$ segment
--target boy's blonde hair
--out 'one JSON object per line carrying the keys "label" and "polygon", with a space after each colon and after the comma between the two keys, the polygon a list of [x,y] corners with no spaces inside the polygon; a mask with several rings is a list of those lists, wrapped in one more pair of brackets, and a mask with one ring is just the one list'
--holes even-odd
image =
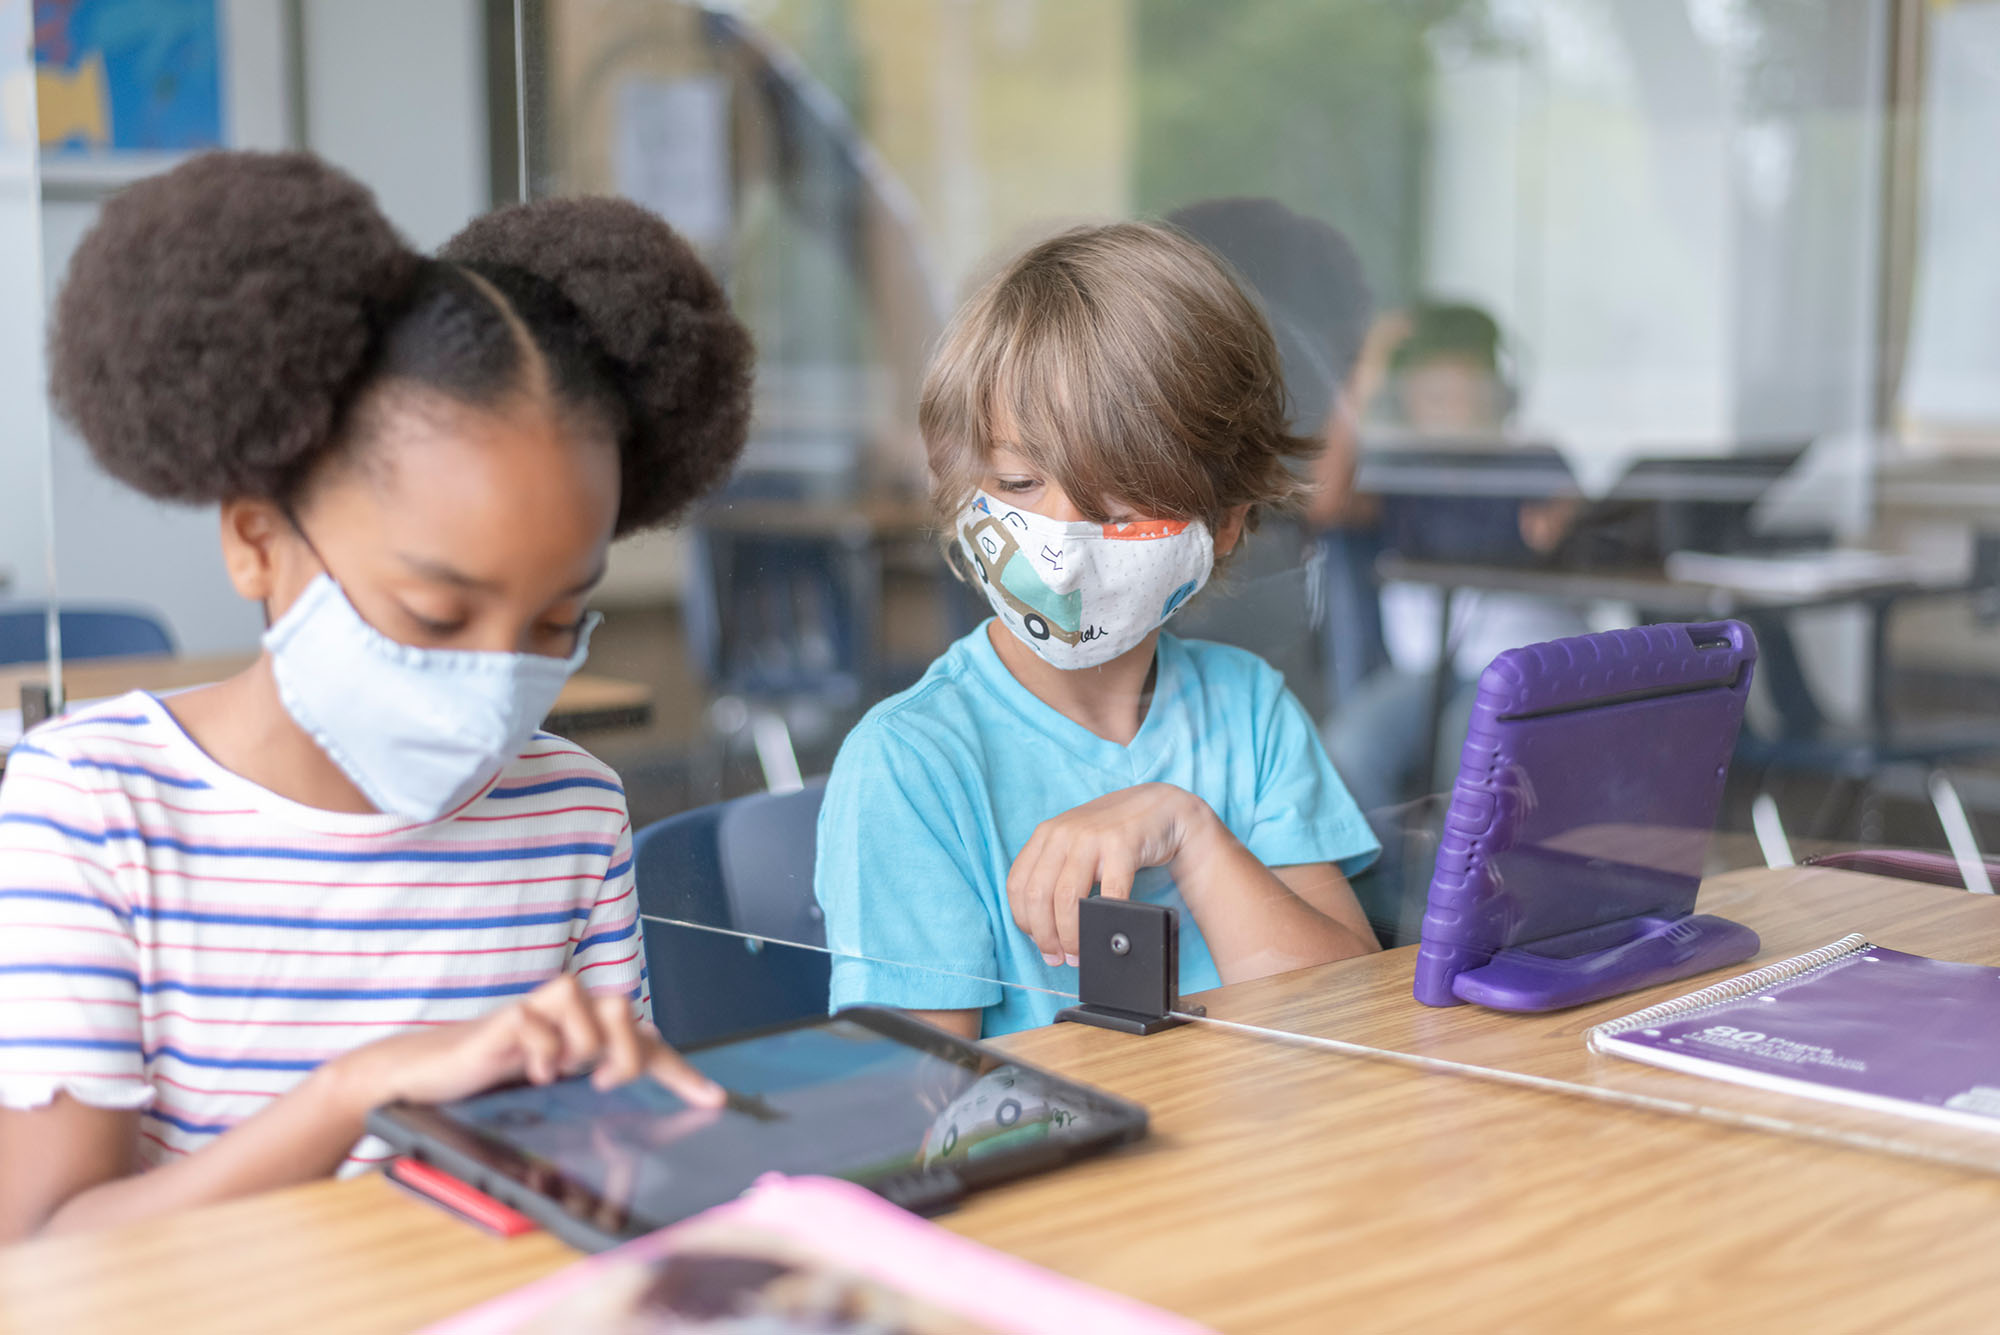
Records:
{"label": "boy's blonde hair", "polygon": [[[955,315],[927,369],[918,414],[933,476],[933,501],[948,526],[978,489],[996,442],[1023,454],[1093,522],[1107,522],[1106,500],[1122,501],[1147,518],[1200,519],[1215,527],[1236,506],[1249,505],[1252,526],[1261,509],[1295,501],[1305,487],[1287,462],[1316,453],[1322,443],[1290,433],[1279,357],[1266,322],[1220,260],[1196,241],[1164,225],[1128,222],[1072,229],[1032,247],[981,288]],[[995,442],[993,424],[1009,420],[1016,438]]]}

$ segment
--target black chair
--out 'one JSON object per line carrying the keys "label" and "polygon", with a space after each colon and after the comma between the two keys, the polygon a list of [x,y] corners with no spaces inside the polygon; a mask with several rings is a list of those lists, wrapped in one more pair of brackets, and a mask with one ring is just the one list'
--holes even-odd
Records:
{"label": "black chair", "polygon": [[655,1023],[669,1043],[684,1046],[827,1012],[830,968],[823,919],[812,890],[817,821],[824,779],[787,793],[760,793],[709,805],[658,821],[639,831],[634,840],[635,876]]}
{"label": "black chair", "polygon": [[707,719],[725,758],[732,740],[747,730],[754,743],[768,788],[794,787],[799,779],[793,724],[805,719],[809,734],[830,733],[834,722],[857,711],[874,684],[874,657],[880,580],[870,539],[865,529],[829,534],[767,535],[697,523],[690,526],[691,546],[685,575],[682,614],[691,656],[713,699]]}
{"label": "black chair", "polygon": [[[1782,613],[1745,613],[1759,643],[1759,666],[1779,721],[1768,735],[1746,725],[1739,737],[1735,761],[1750,773],[1754,788],[1767,792],[1773,775],[1811,775],[1826,782],[1826,791],[1804,835],[1811,838],[1831,837],[1859,818],[1862,839],[1877,837],[1867,826],[1880,781],[1895,770],[1920,775],[1941,775],[1950,765],[2000,753],[2000,730],[1989,718],[1947,718],[1918,721],[1896,720],[1890,703],[1891,667],[1888,652],[1888,626],[1895,599],[1888,596],[1872,601],[1871,695],[1866,722],[1857,727],[1838,727],[1827,719],[1813,698],[1790,627]],[[1941,805],[1939,818],[1950,823]]]}

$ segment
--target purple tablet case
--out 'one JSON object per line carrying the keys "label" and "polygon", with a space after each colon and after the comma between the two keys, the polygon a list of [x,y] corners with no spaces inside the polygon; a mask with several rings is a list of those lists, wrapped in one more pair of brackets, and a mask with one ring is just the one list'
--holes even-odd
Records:
{"label": "purple tablet case", "polygon": [[1726,621],[1623,629],[1532,645],[1502,653],[1483,672],[1428,896],[1414,981],[1415,998],[1432,1007],[1474,1002],[1502,1010],[1543,1011],[1572,1006],[1739,962],[1757,952],[1759,940],[1746,926],[1692,911],[1756,659],[1755,639],[1744,623]]}

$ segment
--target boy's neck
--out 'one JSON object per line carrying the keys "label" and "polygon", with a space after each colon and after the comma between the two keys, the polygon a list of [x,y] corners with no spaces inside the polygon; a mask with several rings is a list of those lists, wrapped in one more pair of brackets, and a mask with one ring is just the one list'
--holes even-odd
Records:
{"label": "boy's neck", "polygon": [[1136,647],[1100,667],[1083,669],[1059,669],[1050,665],[994,618],[987,623],[987,637],[1010,674],[1042,702],[1095,735],[1120,745],[1129,745],[1141,728],[1151,701],[1156,651],[1160,630],[1149,633]]}
{"label": "boy's neck", "polygon": [[255,663],[237,675],[213,685],[167,697],[163,703],[196,744],[222,767],[278,796],[320,810],[349,813],[372,813],[377,810],[289,714],[280,699],[268,654],[261,654]]}

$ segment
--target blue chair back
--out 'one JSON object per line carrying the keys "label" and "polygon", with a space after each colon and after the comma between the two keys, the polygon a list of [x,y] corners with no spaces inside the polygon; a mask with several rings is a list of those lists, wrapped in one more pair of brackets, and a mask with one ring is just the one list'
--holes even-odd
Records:
{"label": "blue chair back", "polygon": [[[144,655],[170,655],[176,650],[173,640],[163,623],[154,614],[138,609],[63,607],[58,615],[64,660]],[[45,605],[27,604],[0,609],[0,665],[41,661],[48,657]]]}
{"label": "blue chair back", "polygon": [[1379,531],[1342,528],[1319,534],[1320,575],[1326,611],[1321,625],[1324,705],[1329,711],[1351,696],[1360,683],[1389,662],[1375,564],[1385,547]]}
{"label": "blue chair back", "polygon": [[[816,826],[825,780],[817,780],[797,792],[757,794],[706,806],[655,822],[639,831],[634,840],[635,875],[655,1023],[669,1042],[681,1047],[827,1012],[830,964],[824,952],[804,947],[825,945],[824,927],[813,891]],[[764,939],[747,939],[705,929],[718,927]],[[697,925],[682,926],[654,920],[663,918]]]}
{"label": "blue chair back", "polygon": [[1387,950],[1419,942],[1431,878],[1443,832],[1448,794],[1437,794],[1364,813],[1382,848],[1377,861],[1351,878],[1354,893],[1381,945]]}

